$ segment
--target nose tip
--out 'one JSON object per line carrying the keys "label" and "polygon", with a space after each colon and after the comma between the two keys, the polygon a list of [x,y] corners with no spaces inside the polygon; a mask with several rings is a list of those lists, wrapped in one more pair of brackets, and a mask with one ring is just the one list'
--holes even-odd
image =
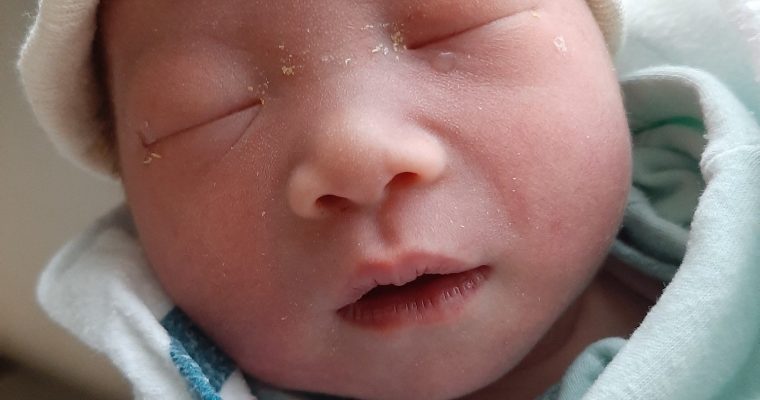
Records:
{"label": "nose tip", "polygon": [[390,192],[406,187],[429,184],[437,180],[443,173],[447,163],[446,154],[442,145],[432,137],[409,137],[400,141],[382,141],[372,140],[362,146],[357,146],[355,141],[350,149],[344,147],[338,152],[333,152],[332,156],[319,157],[298,166],[293,172],[290,179],[288,196],[289,204],[294,213],[305,218],[318,218],[325,217],[337,212],[358,208],[370,208],[378,206]]}

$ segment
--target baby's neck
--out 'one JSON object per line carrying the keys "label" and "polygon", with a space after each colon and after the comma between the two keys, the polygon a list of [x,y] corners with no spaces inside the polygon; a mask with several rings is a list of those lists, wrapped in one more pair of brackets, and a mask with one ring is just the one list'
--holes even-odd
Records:
{"label": "baby's neck", "polygon": [[608,337],[628,337],[639,325],[654,302],[652,298],[647,298],[623,283],[610,270],[623,271],[627,282],[631,279],[650,289],[662,288],[661,284],[624,265],[615,259],[609,259],[605,265],[586,290],[516,368],[489,386],[465,397],[460,400],[532,400],[544,393],[548,388],[560,381],[566,370],[575,359],[584,349],[597,340]]}

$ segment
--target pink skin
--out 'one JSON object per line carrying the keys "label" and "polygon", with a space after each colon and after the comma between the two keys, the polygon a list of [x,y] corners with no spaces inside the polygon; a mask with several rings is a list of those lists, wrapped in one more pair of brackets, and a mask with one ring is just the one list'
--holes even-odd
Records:
{"label": "pink skin", "polygon": [[[143,2],[113,0],[105,3],[101,17],[123,182],[146,254],[168,294],[247,372],[281,387],[371,399],[447,399],[476,392],[479,397],[506,391],[515,400],[535,395],[554,382],[579,350],[598,337],[630,333],[643,312],[587,307],[578,299],[615,300],[614,284],[596,273],[619,226],[630,181],[630,144],[624,109],[605,43],[583,0],[460,1],[456,0],[332,1],[278,0],[195,0],[189,8],[166,0]],[[458,259],[471,266],[490,265],[490,276],[457,312],[437,323],[409,324],[385,332],[355,326],[337,315],[361,263],[393,260],[411,252],[427,252]],[[434,61],[441,52],[453,53],[454,68],[448,72]],[[600,324],[608,315],[629,315],[620,324]],[[408,49],[392,44],[395,31],[401,31]],[[566,50],[554,42],[564,38]]]}

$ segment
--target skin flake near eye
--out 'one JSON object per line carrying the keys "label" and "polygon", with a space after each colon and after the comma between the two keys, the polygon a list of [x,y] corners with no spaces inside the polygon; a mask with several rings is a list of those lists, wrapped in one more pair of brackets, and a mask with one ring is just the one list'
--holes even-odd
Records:
{"label": "skin flake near eye", "polygon": [[[713,197],[709,181],[722,170],[753,183],[732,158],[713,155],[712,134],[758,132],[750,111],[722,106],[742,103],[700,71],[656,69],[619,82],[613,60],[624,34],[621,2],[609,0],[385,0],[195,0],[190,2],[106,0],[92,5],[98,85],[107,112],[110,142],[98,142],[112,154],[127,203],[98,226],[87,246],[70,246],[67,251],[99,251],[92,257],[65,255],[40,282],[43,304],[77,304],[75,321],[87,321],[85,340],[119,349],[115,363],[131,377],[151,376],[136,383],[137,398],[307,399],[554,400],[670,399],[669,381],[649,381],[692,371],[671,363],[700,353],[688,346],[704,332],[695,328],[684,338],[681,323],[713,322],[709,313],[684,311],[684,303],[708,308],[723,297],[678,298],[694,290],[695,271],[732,281],[714,262],[689,258],[702,237],[719,242],[732,235],[698,233],[727,208],[699,213],[702,198],[717,204],[735,198],[722,192]],[[702,398],[690,388],[706,381],[695,371],[692,379],[684,378],[677,400]],[[759,343],[750,324],[746,324],[744,343]],[[640,354],[651,359],[652,377],[641,369]],[[664,286],[672,279],[677,288],[658,301]],[[88,270],[72,284],[68,268]],[[107,311],[101,328],[89,314]],[[645,319],[649,312],[670,312],[666,318]],[[725,363],[748,364],[746,356],[738,355]],[[686,269],[674,274],[682,261],[697,263]],[[739,210],[757,210],[747,199]]]}

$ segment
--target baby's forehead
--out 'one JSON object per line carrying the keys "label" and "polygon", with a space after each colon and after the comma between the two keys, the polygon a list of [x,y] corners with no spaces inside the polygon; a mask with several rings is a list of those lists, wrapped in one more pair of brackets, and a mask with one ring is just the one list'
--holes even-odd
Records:
{"label": "baby's forehead", "polygon": [[359,38],[372,35],[373,30],[387,30],[402,31],[412,42],[416,36],[432,36],[449,35],[511,15],[540,7],[542,0],[487,0],[462,2],[458,0],[336,0],[313,1],[305,0],[260,1],[229,0],[180,2],[160,0],[147,3],[120,1],[106,1],[101,7],[101,31],[130,37],[121,46],[141,47],[166,40],[179,41],[190,41],[202,36],[239,46],[239,41],[257,42],[272,41],[282,42],[286,40],[304,42],[321,35],[332,36],[338,46],[347,31],[352,33],[349,37]]}
{"label": "baby's forehead", "polygon": [[[103,3],[100,15],[102,42],[106,48],[106,58],[109,69],[114,69],[111,77],[121,81],[129,81],[139,75],[172,74],[183,67],[210,61],[207,65],[224,63],[258,65],[269,60],[288,68],[294,58],[323,57],[344,62],[374,52],[386,53],[403,48],[413,48],[521,13],[540,13],[543,0],[484,0],[463,2],[459,0],[277,0],[197,0],[190,2],[157,0],[152,2],[108,1]],[[201,71],[199,68],[185,68],[189,70]]]}

